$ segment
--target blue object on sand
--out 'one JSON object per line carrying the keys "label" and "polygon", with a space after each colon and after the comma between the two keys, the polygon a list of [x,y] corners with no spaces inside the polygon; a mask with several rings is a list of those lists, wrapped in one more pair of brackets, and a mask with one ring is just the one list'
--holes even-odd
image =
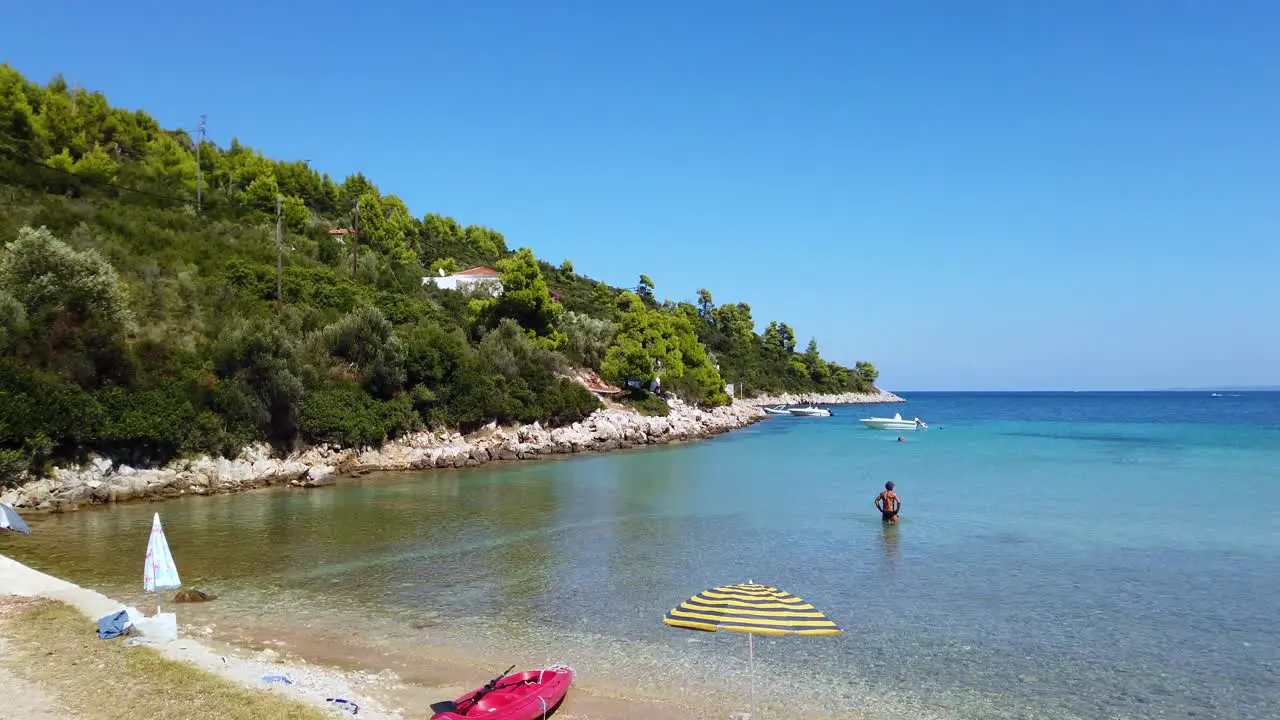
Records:
{"label": "blue object on sand", "polygon": [[263,681],[269,684],[282,683],[288,685],[294,684],[287,676],[279,675],[269,675],[262,678]]}
{"label": "blue object on sand", "polygon": [[126,610],[121,610],[116,613],[104,616],[98,620],[98,635],[100,639],[112,639],[121,636],[127,631],[131,624]]}
{"label": "blue object on sand", "polygon": [[355,702],[340,698],[326,698],[326,702],[333,703],[350,711],[352,715],[358,714],[359,707]]}

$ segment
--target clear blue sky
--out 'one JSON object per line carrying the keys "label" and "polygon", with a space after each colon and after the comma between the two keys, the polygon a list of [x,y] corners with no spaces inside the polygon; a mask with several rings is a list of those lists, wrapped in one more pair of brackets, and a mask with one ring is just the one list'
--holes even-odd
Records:
{"label": "clear blue sky", "polygon": [[307,159],[339,180],[359,169],[419,215],[434,211],[495,228],[550,261],[571,258],[580,272],[621,286],[649,273],[663,296],[687,299],[706,286],[719,302],[748,300],[760,325],[782,318],[838,361],[873,360],[886,387],[903,389],[1140,388],[1214,384],[1280,384],[1280,3],[1124,0],[827,3],[559,2],[246,3],[72,2],[11,3],[0,26],[0,58],[41,82],[57,72],[123,106],[145,108],[167,126],[191,127],[206,112],[210,137],[223,145],[233,136],[280,159]]}

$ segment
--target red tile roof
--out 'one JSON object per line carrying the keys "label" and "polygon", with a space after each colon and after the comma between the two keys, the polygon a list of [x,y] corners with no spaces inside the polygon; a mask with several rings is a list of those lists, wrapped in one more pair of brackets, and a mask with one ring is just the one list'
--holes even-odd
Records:
{"label": "red tile roof", "polygon": [[483,267],[475,267],[455,273],[453,274],[456,276],[500,276],[500,273],[491,269]]}
{"label": "red tile roof", "polygon": [[345,228],[334,228],[336,229],[331,229],[327,232],[332,235],[345,235],[352,234],[352,230]]}

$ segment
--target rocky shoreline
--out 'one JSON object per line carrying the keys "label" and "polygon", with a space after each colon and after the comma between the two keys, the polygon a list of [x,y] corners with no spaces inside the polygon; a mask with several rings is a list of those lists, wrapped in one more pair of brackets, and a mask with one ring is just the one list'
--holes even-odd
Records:
{"label": "rocky shoreline", "polygon": [[766,417],[761,408],[768,405],[808,403],[842,405],[905,402],[891,392],[869,393],[782,395],[740,400],[728,406],[704,410],[672,400],[668,417],[644,416],[630,410],[604,409],[571,426],[548,429],[537,424],[507,428],[489,427],[465,437],[458,432],[420,431],[373,448],[343,448],[323,445],[275,458],[264,444],[247,447],[237,459],[206,457],[175,460],[159,469],[137,469],[96,456],[81,467],[55,468],[48,476],[0,493],[0,503],[36,511],[67,512],[85,505],[237,492],[276,485],[310,488],[333,484],[340,475],[383,471],[473,467],[495,461],[529,460],[588,452],[601,452],[705,438],[750,425]]}

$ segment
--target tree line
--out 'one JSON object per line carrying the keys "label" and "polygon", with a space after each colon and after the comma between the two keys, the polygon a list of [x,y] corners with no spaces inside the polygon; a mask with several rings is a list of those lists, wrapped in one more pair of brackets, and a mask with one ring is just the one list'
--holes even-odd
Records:
{"label": "tree line", "polygon": [[[339,182],[301,162],[275,161],[235,140],[223,149],[184,130],[166,130],[145,112],[111,107],[102,94],[69,87],[60,77],[42,86],[0,64],[0,385],[0,484],[90,452],[137,464],[157,463],[188,452],[231,453],[257,439],[285,449],[304,443],[371,445],[420,428],[455,427],[467,432],[491,422],[572,422],[599,408],[598,398],[567,376],[573,368],[592,368],[613,384],[653,382],[693,404],[727,404],[726,382],[740,395],[779,391],[863,391],[873,387],[877,371],[867,362],[848,368],[821,358],[815,341],[799,353],[791,326],[773,321],[759,334],[746,302],[716,306],[705,289],[694,303],[659,300],[653,280],[642,274],[634,288],[616,288],[576,273],[570,260],[551,265],[526,248],[510,249],[501,232],[432,213],[416,218],[396,195],[386,194],[359,172]],[[474,266],[494,267],[500,274],[502,293],[445,291],[423,283],[422,277]],[[277,277],[275,228],[279,202],[283,269]],[[355,227],[358,204],[358,240],[329,230]],[[630,400],[652,410],[653,399],[636,392]]]}

